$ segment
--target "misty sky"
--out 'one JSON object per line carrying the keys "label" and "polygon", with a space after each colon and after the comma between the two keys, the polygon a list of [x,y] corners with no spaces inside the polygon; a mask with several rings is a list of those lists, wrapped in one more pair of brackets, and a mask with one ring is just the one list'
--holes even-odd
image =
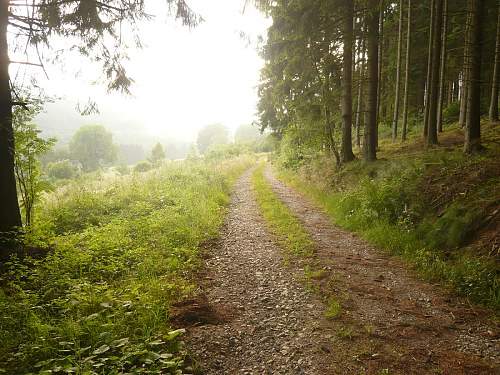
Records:
{"label": "misty sky", "polygon": [[[46,65],[50,80],[45,79],[42,72],[38,72],[39,82],[49,94],[61,96],[63,100],[48,105],[46,111],[36,120],[47,133],[66,139],[82,124],[98,123],[110,128],[120,143],[139,143],[142,138],[154,136],[161,140],[170,139],[193,141],[199,128],[207,124],[220,122],[233,129],[242,124],[252,122],[255,118],[259,72],[263,62],[257,53],[257,38],[265,34],[270,21],[251,6],[247,6],[243,14],[244,0],[190,0],[188,4],[205,19],[204,23],[192,30],[187,29],[161,11],[165,7],[148,9],[156,15],[156,19],[141,26],[143,49],[129,52],[131,59],[127,66],[135,81],[131,89],[133,95],[129,97],[116,93],[108,94],[104,85],[93,86],[89,83],[95,78],[95,67],[89,66],[88,60],[78,57],[68,57],[64,65]],[[98,103],[100,115],[81,117],[75,109],[77,102],[86,103],[89,97]],[[241,31],[250,36],[251,43],[240,36]],[[157,0],[148,2],[154,4]]]}

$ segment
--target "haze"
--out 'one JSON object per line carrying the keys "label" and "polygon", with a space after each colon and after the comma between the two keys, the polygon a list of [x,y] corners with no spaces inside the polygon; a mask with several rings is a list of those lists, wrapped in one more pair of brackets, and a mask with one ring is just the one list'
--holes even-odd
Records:
{"label": "haze", "polygon": [[[77,129],[83,124],[101,124],[113,132],[116,141],[120,143],[139,143],[147,145],[157,140],[190,142],[195,140],[198,130],[206,124],[222,123],[231,130],[242,124],[251,123],[255,118],[259,72],[263,62],[257,51],[259,37],[264,37],[270,21],[244,1],[224,0],[208,1],[194,0],[189,3],[205,20],[200,26],[190,30],[165,14],[165,6],[148,9],[156,18],[142,25],[140,30],[143,49],[130,51],[130,59],[127,66],[135,82],[131,87],[132,95],[128,96],[117,93],[108,93],[105,86],[91,84],[97,77],[88,71],[97,72],[97,66],[90,70],[89,61],[82,57],[67,55],[64,66],[45,64],[50,79],[43,78],[42,70],[37,71],[39,82],[49,95],[55,95],[63,98],[46,106],[46,111],[37,118],[36,122],[47,136],[55,136],[64,144]],[[81,116],[76,109],[78,103],[85,104],[89,98],[97,102],[100,113],[96,115]],[[24,66],[12,66],[16,69],[29,69]]]}

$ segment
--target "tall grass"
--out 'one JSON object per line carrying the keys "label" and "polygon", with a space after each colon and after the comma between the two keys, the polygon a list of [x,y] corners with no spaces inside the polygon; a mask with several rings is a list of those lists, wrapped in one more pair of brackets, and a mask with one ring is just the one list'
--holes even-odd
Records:
{"label": "tall grass", "polygon": [[76,181],[47,196],[44,207],[38,213],[37,243],[51,247],[43,258],[11,259],[2,275],[0,294],[0,372],[15,374],[39,372],[44,373],[115,374],[122,373],[180,373],[187,366],[178,336],[183,332],[169,327],[169,308],[172,303],[190,294],[196,286],[190,276],[199,264],[198,250],[201,243],[217,234],[223,219],[232,182],[253,162],[248,157],[216,164],[197,162],[174,163],[146,173],[88,181]]}

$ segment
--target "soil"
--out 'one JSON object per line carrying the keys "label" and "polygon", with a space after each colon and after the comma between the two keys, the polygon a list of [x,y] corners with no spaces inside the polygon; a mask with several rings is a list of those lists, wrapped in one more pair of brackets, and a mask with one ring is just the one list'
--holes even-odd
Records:
{"label": "soil", "polygon": [[[177,307],[174,315],[178,325],[188,326],[186,341],[188,348],[207,374],[473,374],[500,374],[500,329],[491,312],[472,305],[440,287],[419,280],[407,265],[382,253],[354,235],[335,226],[323,212],[299,194],[276,179],[268,168],[265,175],[276,193],[300,220],[315,242],[315,253],[312,258],[287,261],[259,213],[251,185],[251,171],[244,174],[236,184],[225,225],[220,238],[207,253],[200,296]],[[325,317],[328,302],[333,299],[341,303],[341,313],[332,320]],[[306,280],[304,271],[305,263],[314,271],[314,277]]]}

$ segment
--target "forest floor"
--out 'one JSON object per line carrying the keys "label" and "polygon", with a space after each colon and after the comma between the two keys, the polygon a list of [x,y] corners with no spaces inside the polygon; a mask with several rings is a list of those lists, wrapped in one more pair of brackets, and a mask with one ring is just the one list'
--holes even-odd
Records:
{"label": "forest floor", "polygon": [[[267,167],[265,175],[274,192],[287,205],[300,221],[315,243],[313,257],[288,259],[260,214],[251,182],[251,171],[244,174],[236,184],[225,225],[218,240],[208,245],[205,254],[205,266],[199,276],[202,287],[199,296],[174,308],[174,321],[181,326],[188,326],[186,340],[188,348],[200,364],[202,373],[211,374],[481,374],[495,374],[500,372],[500,332],[498,322],[491,313],[454,296],[441,287],[421,281],[404,263],[379,251],[354,235],[333,225],[327,215],[298,193],[275,178],[271,170]],[[339,313],[332,319],[325,312],[333,297],[339,304]],[[305,269],[314,269],[315,277],[306,279]]]}

